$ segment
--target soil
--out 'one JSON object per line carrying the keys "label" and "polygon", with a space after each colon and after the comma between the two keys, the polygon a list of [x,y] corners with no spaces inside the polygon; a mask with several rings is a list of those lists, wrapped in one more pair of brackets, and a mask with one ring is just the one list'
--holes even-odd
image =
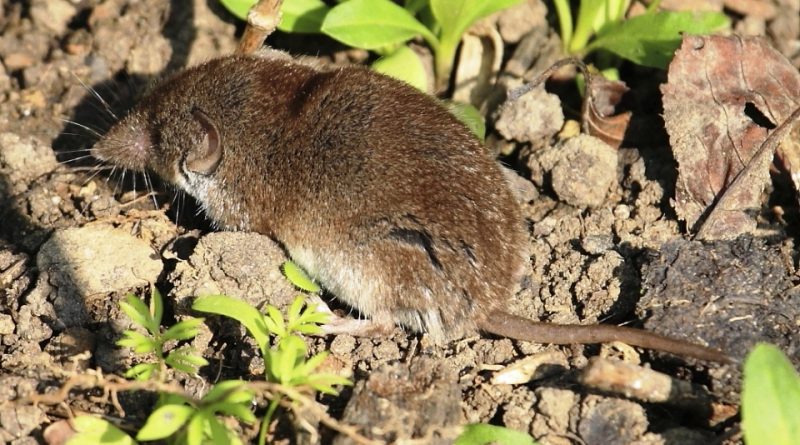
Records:
{"label": "soil", "polygon": [[[106,374],[121,374],[136,362],[131,352],[114,346],[122,331],[132,326],[117,304],[128,292],[147,295],[152,283],[165,294],[170,322],[190,315],[191,297],[217,292],[239,297],[261,308],[267,303],[283,308],[299,293],[282,276],[278,267],[286,258],[279,245],[259,234],[213,232],[187,199],[155,184],[156,194],[148,194],[141,179],[97,170],[85,150],[151,83],[175,70],[233,51],[243,26],[212,0],[33,0],[28,2],[0,1],[0,390],[0,443],[26,444],[51,443],[44,429],[78,412],[104,414],[128,429],[140,425],[155,400],[151,393],[120,393],[125,417],[96,390],[70,391],[56,404],[25,403],[30,394],[55,393],[69,377],[97,368]],[[491,97],[482,104],[498,128],[490,131],[487,144],[513,171],[513,184],[530,226],[530,270],[509,312],[555,323],[623,323],[720,348],[740,360],[758,340],[776,344],[800,366],[800,302],[794,234],[798,233],[797,202],[785,182],[775,179],[754,234],[731,241],[693,242],[670,206],[677,174],[660,117],[659,71],[628,69],[638,143],[617,150],[587,135],[563,140],[556,132],[567,132],[570,104],[541,91],[545,98],[509,116],[494,116]],[[741,375],[737,365],[707,364],[620,345],[554,346],[484,337],[468,338],[440,348],[397,329],[390,338],[309,337],[310,351],[330,350],[325,369],[350,377],[355,383],[337,396],[317,397],[331,416],[368,437],[386,442],[451,444],[462,424],[484,422],[528,432],[542,444],[671,444],[740,443],[741,437],[736,416]],[[238,325],[213,318],[193,343],[212,364],[195,376],[176,373],[174,381],[199,396],[217,380],[229,378],[258,379],[264,371],[256,349]],[[583,385],[580,374],[592,356],[645,365],[705,394],[703,406],[647,401]],[[507,49],[503,75],[537,72],[559,57],[557,37],[541,3],[532,0],[496,20]],[[736,30],[768,35],[795,66],[800,66],[799,1],[779,0],[773,6],[785,12],[768,18],[737,10]],[[336,63],[362,62],[367,55],[318,36],[275,35],[267,43],[298,55]],[[274,432],[275,443],[359,443],[313,421],[281,420]],[[510,384],[499,378],[521,368],[524,377]],[[519,130],[519,119],[532,115],[542,118]],[[308,434],[307,424],[318,427],[320,434]]]}

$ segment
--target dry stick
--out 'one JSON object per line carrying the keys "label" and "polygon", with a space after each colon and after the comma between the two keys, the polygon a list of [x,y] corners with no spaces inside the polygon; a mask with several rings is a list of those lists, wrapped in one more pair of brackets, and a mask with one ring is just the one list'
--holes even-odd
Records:
{"label": "dry stick", "polygon": [[[184,399],[192,401],[195,406],[201,401],[188,394],[182,387],[174,384],[151,381],[131,381],[115,375],[106,376],[99,370],[89,370],[80,374],[75,372],[54,368],[55,373],[69,378],[57,391],[45,394],[33,394],[10,403],[18,405],[32,404],[57,405],[68,400],[70,392],[76,389],[84,390],[94,388],[102,388],[106,400],[110,397],[111,403],[124,418],[125,414],[117,399],[117,393],[124,391],[135,391],[140,390],[181,395]],[[331,416],[314,400],[304,393],[305,387],[291,387],[269,382],[246,382],[245,387],[269,399],[274,398],[279,394],[283,395],[281,405],[285,408],[294,411],[296,416],[301,417],[300,407],[305,408],[318,418],[322,424],[335,431],[347,436],[356,443],[362,445],[379,445],[383,442],[370,439],[359,433],[358,428],[350,425],[344,424]]]}
{"label": "dry stick", "polygon": [[800,108],[797,109],[767,137],[745,167],[739,173],[717,202],[696,234],[696,239],[707,239],[715,229],[715,223],[720,220],[725,212],[736,211],[740,210],[728,208],[730,201],[734,200],[740,188],[745,187],[758,175],[767,169],[772,159],[779,142],[789,133],[800,116]]}
{"label": "dry stick", "polygon": [[264,41],[277,27],[281,19],[280,8],[283,0],[259,0],[259,2],[250,9],[247,16],[247,25],[236,52],[237,54],[248,55],[253,53],[261,47]]}
{"label": "dry stick", "polygon": [[563,67],[569,65],[575,65],[584,75],[587,79],[587,85],[588,87],[589,72],[587,67],[580,59],[573,57],[569,57],[558,61],[542,72],[529,82],[508,92],[507,96],[506,103],[514,101],[535,88],[554,73]]}

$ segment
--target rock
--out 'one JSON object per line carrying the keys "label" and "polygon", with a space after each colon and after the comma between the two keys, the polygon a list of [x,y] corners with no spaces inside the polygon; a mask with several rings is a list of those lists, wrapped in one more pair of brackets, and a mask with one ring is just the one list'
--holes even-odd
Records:
{"label": "rock", "polygon": [[0,133],[0,176],[7,178],[7,183],[11,185],[11,194],[17,194],[27,189],[27,184],[39,177],[54,170],[58,164],[52,149],[37,138],[30,136],[22,137],[14,133]]}
{"label": "rock", "polygon": [[37,286],[52,286],[55,292],[54,303],[59,319],[66,326],[82,326],[87,320],[85,307],[112,293],[122,293],[156,282],[163,268],[163,264],[159,256],[148,243],[137,238],[125,231],[107,226],[88,226],[80,228],[71,228],[56,231],[42,247],[37,257],[37,265],[41,274]]}
{"label": "rock", "polygon": [[561,200],[576,207],[598,207],[603,203],[611,185],[617,179],[617,151],[599,139],[586,135],[580,135],[569,139],[559,148],[560,158],[553,167],[551,171],[553,189]]}
{"label": "rock", "polygon": [[52,31],[58,36],[63,35],[66,31],[70,22],[77,12],[76,8],[73,4],[66,0],[35,0],[31,2],[30,11],[30,15],[35,25],[44,27]]}
{"label": "rock", "polygon": [[552,138],[561,128],[564,123],[564,117],[559,98],[555,95],[546,92],[543,87],[539,87],[513,101],[507,102],[500,111],[499,117],[495,124],[495,128],[504,138],[524,142],[538,142]]}
{"label": "rock", "polygon": [[497,27],[504,41],[510,44],[519,42],[525,34],[529,33],[535,28],[548,26],[546,18],[547,12],[547,8],[541,0],[527,0],[514,6],[503,10],[498,14],[497,21]]}

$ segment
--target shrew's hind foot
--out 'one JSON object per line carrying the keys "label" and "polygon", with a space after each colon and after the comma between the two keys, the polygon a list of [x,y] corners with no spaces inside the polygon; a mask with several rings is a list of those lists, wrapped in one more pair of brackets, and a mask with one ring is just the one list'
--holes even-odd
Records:
{"label": "shrew's hind foot", "polygon": [[317,296],[313,296],[308,301],[309,304],[316,304],[316,311],[329,314],[329,321],[321,327],[324,335],[337,335],[346,334],[359,337],[388,337],[394,331],[395,325],[388,314],[384,316],[379,315],[370,319],[356,319],[348,317],[342,317],[334,313],[327,304],[327,303]]}

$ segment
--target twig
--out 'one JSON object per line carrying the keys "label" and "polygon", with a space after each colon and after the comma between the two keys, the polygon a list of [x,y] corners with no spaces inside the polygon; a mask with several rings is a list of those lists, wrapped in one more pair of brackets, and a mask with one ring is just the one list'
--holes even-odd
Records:
{"label": "twig", "polygon": [[261,47],[264,41],[277,27],[281,19],[280,8],[283,0],[259,0],[257,4],[252,7],[248,13],[247,20],[247,25],[236,52],[237,54],[248,55],[253,53]]}
{"label": "twig", "polygon": [[[125,413],[118,400],[117,394],[123,391],[149,391],[179,395],[192,404],[199,404],[200,400],[193,397],[178,385],[153,381],[132,381],[116,375],[105,376],[99,369],[78,373],[60,368],[51,368],[57,376],[69,378],[57,391],[46,394],[34,394],[17,400],[11,403],[18,405],[33,404],[55,405],[64,404],[72,390],[103,389],[102,401],[115,407],[123,418]],[[359,445],[382,445],[383,442],[370,439],[362,435],[356,427],[342,423],[328,414],[320,404],[306,394],[312,391],[310,387],[303,386],[291,387],[265,381],[245,383],[245,387],[268,399],[279,398],[281,406],[294,412],[298,418],[302,418],[302,409],[307,410],[327,427],[347,436]]]}
{"label": "twig", "polygon": [[[731,212],[741,212],[730,202],[736,200],[748,184],[752,183],[755,176],[766,174],[778,145],[786,136],[800,118],[800,108],[798,108],[776,128],[769,135],[750,159],[748,163],[737,175],[721,196],[710,212],[697,233],[696,239],[702,240],[715,238],[724,229],[719,225],[725,221],[724,214]],[[761,191],[749,191],[754,193]]]}

